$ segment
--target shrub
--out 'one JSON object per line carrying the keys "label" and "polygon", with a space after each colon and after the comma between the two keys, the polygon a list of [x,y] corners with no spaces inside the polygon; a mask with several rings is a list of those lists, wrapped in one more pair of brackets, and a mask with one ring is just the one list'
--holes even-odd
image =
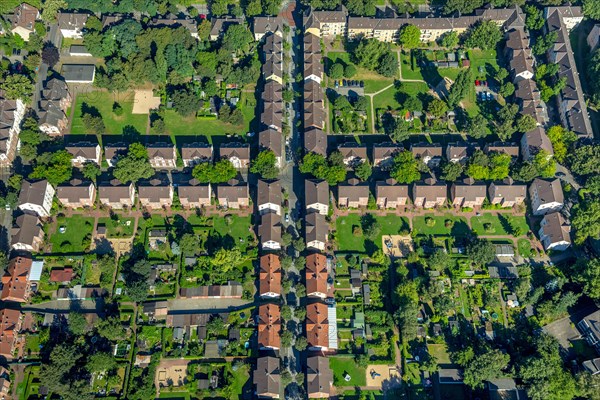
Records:
{"label": "shrub", "polygon": [[353,226],[353,235],[358,237],[363,235],[363,232],[361,227],[359,226]]}
{"label": "shrub", "polygon": [[431,217],[426,217],[425,220],[426,225],[430,227],[433,227],[435,225],[436,221]]}
{"label": "shrub", "polygon": [[114,102],[112,108],[113,113],[118,116],[121,116],[123,113],[123,109],[121,105],[117,102]]}
{"label": "shrub", "polygon": [[484,223],[483,226],[485,231],[488,232],[493,232],[494,230],[494,229],[491,223]]}
{"label": "shrub", "polygon": [[454,225],[454,221],[450,219],[446,219],[445,222],[445,227],[448,228],[452,228]]}

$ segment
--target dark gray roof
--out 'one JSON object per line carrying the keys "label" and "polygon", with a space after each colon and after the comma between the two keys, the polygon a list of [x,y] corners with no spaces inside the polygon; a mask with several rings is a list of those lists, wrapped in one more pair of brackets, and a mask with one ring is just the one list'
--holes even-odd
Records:
{"label": "dark gray roof", "polygon": [[95,66],[92,64],[63,64],[61,71],[61,74],[64,78],[66,82],[91,82],[94,80],[95,72]]}

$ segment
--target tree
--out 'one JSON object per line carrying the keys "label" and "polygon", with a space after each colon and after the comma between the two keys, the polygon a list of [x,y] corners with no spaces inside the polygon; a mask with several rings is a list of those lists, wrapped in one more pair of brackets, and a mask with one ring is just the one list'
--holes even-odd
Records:
{"label": "tree", "polygon": [[522,182],[530,182],[534,179],[540,175],[535,165],[531,161],[527,161],[520,164],[516,165],[511,175],[514,180]]}
{"label": "tree", "polygon": [[565,128],[560,125],[555,125],[547,130],[547,134],[552,144],[553,149],[554,157],[559,163],[563,163],[566,160],[568,152],[571,150],[571,146],[577,141],[577,135],[573,132]]}
{"label": "tree", "polygon": [[287,348],[291,347],[293,336],[292,332],[288,330],[284,330],[281,334],[281,343],[282,347]]}
{"label": "tree", "polygon": [[411,151],[403,150],[394,157],[394,165],[390,173],[390,176],[400,183],[409,184],[420,179],[421,175],[418,163]]}
{"label": "tree", "polygon": [[538,36],[536,41],[532,47],[533,54],[538,56],[545,54],[548,49],[553,46],[556,41],[558,37],[558,33],[556,31],[552,31],[547,34]]}
{"label": "tree", "polygon": [[473,84],[473,74],[471,69],[467,68],[460,71],[455,82],[451,86],[447,99],[448,105],[450,108],[454,108],[468,95],[469,91]]}
{"label": "tree", "polygon": [[213,315],[207,324],[206,329],[207,327],[207,333],[212,337],[216,337],[227,328],[224,320],[218,315]]}
{"label": "tree", "polygon": [[598,20],[600,20],[600,1],[598,0],[583,0],[583,11],[584,15],[591,19]]}
{"label": "tree", "polygon": [[420,40],[421,32],[419,28],[414,25],[410,24],[406,24],[400,29],[399,36],[399,43],[403,48],[408,49],[412,49],[418,47],[420,44]]}
{"label": "tree", "polygon": [[570,161],[571,169],[575,174],[583,176],[595,174],[600,174],[600,145],[594,145],[590,144],[588,145],[583,145],[576,148],[571,154]]}
{"label": "tree", "polygon": [[428,112],[435,117],[439,118],[445,115],[448,110],[449,110],[448,106],[443,100],[437,99],[433,99],[429,104],[427,108]]}
{"label": "tree", "polygon": [[455,181],[460,178],[463,173],[464,168],[462,164],[458,163],[448,162],[442,169],[442,173],[441,178],[446,181],[451,182]]}
{"label": "tree", "polygon": [[458,34],[456,31],[449,31],[451,32],[447,32],[441,36],[438,42],[440,46],[448,48],[453,49],[457,47],[459,43],[459,39]]}
{"label": "tree", "polygon": [[47,179],[49,183],[55,186],[67,181],[71,179],[72,175],[72,167],[71,163],[72,155],[64,149],[51,154],[47,153],[39,157],[45,161],[36,165],[29,177],[31,179]]}
{"label": "tree", "polygon": [[583,285],[585,294],[594,300],[600,300],[600,259],[596,258],[595,259],[585,260],[581,260],[576,264],[577,270],[576,280]]}
{"label": "tree", "polygon": [[229,52],[236,52],[240,51],[244,53],[248,53],[250,44],[253,42],[253,37],[251,33],[248,29],[245,24],[231,24],[223,36],[222,41],[222,47]]}
{"label": "tree", "polygon": [[486,240],[482,239],[478,239],[472,241],[467,247],[467,254],[473,263],[480,266],[484,266],[491,262],[495,257],[495,249],[492,243]]}
{"label": "tree", "polygon": [[83,167],[83,176],[88,179],[89,179],[94,182],[96,182],[97,177],[101,175],[101,170],[99,166],[94,162],[87,162]]}
{"label": "tree", "polygon": [[503,37],[501,30],[495,22],[490,20],[482,20],[474,25],[467,33],[467,38],[465,41],[465,46],[469,48],[478,48],[485,50],[494,49]]}
{"label": "tree", "polygon": [[319,179],[324,179],[328,181],[329,185],[334,186],[346,179],[346,171],[340,151],[332,152],[327,160],[321,155],[314,153],[307,153],[304,157],[301,165],[300,166],[300,172],[311,174]]}
{"label": "tree", "polygon": [[545,21],[542,10],[538,9],[535,5],[525,4],[523,8],[526,14],[526,19],[525,23],[527,28],[531,31],[540,30],[543,26]]}
{"label": "tree", "polygon": [[489,164],[490,168],[489,175],[489,179],[494,180],[501,180],[506,178],[509,174],[510,165],[512,161],[511,156],[505,153],[494,152],[489,155]]}
{"label": "tree", "polygon": [[87,130],[91,133],[98,135],[104,134],[106,129],[102,118],[101,116],[89,114],[90,113],[85,113],[82,119]]}
{"label": "tree", "polygon": [[192,172],[192,176],[203,183],[221,183],[226,182],[233,178],[237,175],[237,171],[231,162],[227,159],[222,159],[213,164],[206,162],[198,164],[195,166]]}
{"label": "tree", "polygon": [[344,77],[349,78],[351,78],[355,76],[357,72],[356,68],[353,64],[349,64],[344,67]]}
{"label": "tree", "polygon": [[185,117],[195,114],[200,107],[201,101],[197,94],[190,90],[177,90],[172,96],[173,104],[174,109],[181,115]]}
{"label": "tree", "polygon": [[490,170],[490,161],[488,156],[484,152],[480,150],[476,150],[472,157],[469,160],[466,170],[467,175],[476,180],[486,180],[489,178]]}
{"label": "tree", "polygon": [[250,168],[250,172],[258,174],[264,179],[272,179],[276,178],[279,173],[279,170],[276,165],[276,156],[272,150],[262,150],[253,162]]}
{"label": "tree", "polygon": [[429,258],[426,264],[433,270],[442,272],[445,269],[450,265],[451,258],[447,252],[441,249],[436,249],[433,253]]}
{"label": "tree", "polygon": [[44,22],[48,23],[52,23],[56,21],[56,18],[58,11],[68,8],[68,3],[64,0],[46,0],[43,5],[41,14],[41,18]]}
{"label": "tree", "polygon": [[305,336],[300,336],[298,337],[297,337],[293,347],[299,351],[305,351],[308,346],[308,342]]}
{"label": "tree", "polygon": [[[113,342],[123,338],[125,334],[125,329],[122,324],[118,316],[111,316],[104,319],[100,319],[95,326],[98,334],[103,337]],[[115,261],[109,258],[106,260],[111,263],[111,272],[112,272]],[[111,283],[112,285],[112,276],[110,276]]]}
{"label": "tree", "polygon": [[141,179],[147,179],[154,175],[154,170],[150,164],[148,154],[146,149],[141,143],[133,143],[129,145],[127,154],[123,157],[118,159],[113,172],[114,177],[123,183],[133,182],[135,183]]}
{"label": "tree", "polygon": [[572,214],[571,223],[575,231],[575,244],[583,244],[588,237],[597,238],[600,234],[600,201],[593,199],[590,201],[583,201],[575,205],[572,210]]}
{"label": "tree", "polygon": [[0,82],[0,89],[4,91],[4,96],[6,99],[15,100],[20,99],[27,104],[33,93],[34,88],[33,84],[29,78],[24,75],[17,74],[13,74],[5,77],[3,82]]}
{"label": "tree", "polygon": [[104,352],[100,352],[91,355],[87,363],[86,368],[92,373],[97,373],[111,371],[117,368],[117,363],[114,357],[109,353]]}
{"label": "tree", "polygon": [[398,70],[398,62],[397,57],[393,52],[388,51],[379,59],[379,64],[375,70],[380,74],[386,77],[393,77],[397,74]]}
{"label": "tree", "polygon": [[546,178],[551,178],[555,176],[556,170],[556,164],[552,156],[545,151],[541,150],[534,156],[533,163],[537,170],[540,176]]}
{"label": "tree", "polygon": [[186,256],[193,256],[199,254],[202,248],[202,244],[199,236],[191,233],[185,233],[179,240],[179,244],[182,254]]}
{"label": "tree", "polygon": [[52,67],[57,64],[60,58],[59,52],[57,48],[51,43],[50,42],[46,42],[42,51],[42,61]]}
{"label": "tree", "polygon": [[504,81],[509,75],[509,73],[507,69],[505,68],[499,68],[497,72],[496,70],[495,78],[498,82],[498,83],[502,84]]}
{"label": "tree", "polygon": [[250,17],[256,16],[262,14],[262,8],[260,0],[252,0],[247,3],[245,11],[245,16]]}
{"label": "tree", "polygon": [[591,58],[587,64],[586,74],[590,85],[592,101],[597,104],[600,99],[600,49],[596,49],[596,50],[592,52]]}
{"label": "tree", "polygon": [[476,389],[480,389],[484,387],[485,381],[489,381],[504,376],[502,371],[506,369],[510,360],[510,356],[497,349],[489,350],[482,354],[476,356],[468,363],[464,367],[464,383],[469,386]]}
{"label": "tree", "polygon": [[491,133],[487,127],[488,121],[484,116],[480,114],[476,114],[475,116],[469,118],[467,124],[466,130],[469,136],[473,137],[474,139],[478,139],[483,138],[489,135]]}
{"label": "tree", "polygon": [[371,175],[372,173],[372,167],[368,160],[365,160],[365,162],[360,163],[355,167],[354,171],[356,175],[359,179],[366,182]]}
{"label": "tree", "polygon": [[502,83],[499,90],[499,94],[506,98],[507,97],[511,96],[515,91],[515,87],[513,83],[511,82],[504,82],[506,83]]}
{"label": "tree", "polygon": [[376,39],[369,39],[363,38],[355,48],[353,55],[359,66],[372,70],[376,69],[383,54],[389,51],[389,45]]}
{"label": "tree", "polygon": [[483,0],[446,0],[443,10],[444,15],[449,15],[458,12],[462,14],[468,14],[472,13],[475,9],[479,8],[484,4]]}
{"label": "tree", "polygon": [[344,73],[344,68],[342,64],[338,63],[334,63],[329,69],[328,73],[330,78],[335,79],[340,79],[343,77]]}
{"label": "tree", "polygon": [[86,332],[87,328],[87,322],[84,315],[80,313],[73,311],[69,313],[69,317],[68,321],[69,329],[74,335],[81,336]]}
{"label": "tree", "polygon": [[521,133],[525,133],[530,131],[536,128],[537,124],[536,120],[531,116],[526,114],[522,114],[517,118],[516,123],[516,127],[517,131]]}

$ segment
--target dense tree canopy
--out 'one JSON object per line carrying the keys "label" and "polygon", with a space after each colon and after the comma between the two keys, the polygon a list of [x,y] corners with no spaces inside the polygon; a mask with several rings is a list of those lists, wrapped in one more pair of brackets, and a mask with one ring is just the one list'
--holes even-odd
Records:
{"label": "dense tree canopy", "polygon": [[222,159],[212,164],[206,161],[195,166],[192,172],[193,177],[204,183],[223,183],[232,179],[237,175],[237,171],[232,163],[227,159]]}
{"label": "dense tree canopy", "polygon": [[71,162],[72,156],[67,150],[62,150],[52,153],[44,153],[37,158],[37,162],[32,172],[29,176],[32,179],[47,179],[49,183],[55,186],[71,179],[72,175],[72,167]]}
{"label": "dense tree canopy", "polygon": [[333,152],[327,159],[323,156],[315,153],[309,153],[304,156],[300,169],[301,173],[307,173],[312,175],[319,179],[327,180],[330,185],[334,186],[346,179],[346,167],[343,163],[343,157],[340,152]]}
{"label": "dense tree canopy", "polygon": [[150,164],[147,150],[141,143],[133,143],[129,145],[127,154],[123,157],[119,158],[113,171],[114,177],[123,183],[134,182],[134,183],[142,179],[147,179],[154,175],[154,171]]}
{"label": "dense tree canopy", "polygon": [[419,28],[412,24],[408,24],[403,26],[400,30],[399,35],[399,42],[402,46],[402,47],[406,49],[410,49],[418,47],[420,43],[420,38],[421,32]]}
{"label": "dense tree canopy", "polygon": [[421,175],[418,161],[410,151],[405,150],[398,153],[394,158],[394,165],[390,173],[390,176],[400,183],[409,184],[414,182],[420,179]]}
{"label": "dense tree canopy", "polygon": [[253,173],[259,174],[263,179],[272,179],[276,178],[279,173],[279,170],[276,165],[277,160],[274,152],[270,150],[265,150],[260,152],[252,163],[250,170]]}
{"label": "dense tree canopy", "polygon": [[501,30],[495,22],[490,20],[484,20],[475,24],[468,32],[465,42],[465,46],[472,48],[478,48],[485,50],[494,49],[503,37]]}

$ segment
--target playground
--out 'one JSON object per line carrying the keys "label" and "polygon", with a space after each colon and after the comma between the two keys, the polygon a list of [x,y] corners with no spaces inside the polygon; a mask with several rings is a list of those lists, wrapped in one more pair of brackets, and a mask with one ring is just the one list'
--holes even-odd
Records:
{"label": "playground", "polygon": [[413,252],[414,250],[412,237],[408,236],[396,235],[382,235],[382,248],[384,253],[388,256],[398,258],[407,257],[409,253]]}
{"label": "playground", "polygon": [[398,371],[394,365],[369,365],[366,369],[366,387],[382,387],[383,382],[387,381],[390,382],[393,378],[400,379],[400,375]]}

